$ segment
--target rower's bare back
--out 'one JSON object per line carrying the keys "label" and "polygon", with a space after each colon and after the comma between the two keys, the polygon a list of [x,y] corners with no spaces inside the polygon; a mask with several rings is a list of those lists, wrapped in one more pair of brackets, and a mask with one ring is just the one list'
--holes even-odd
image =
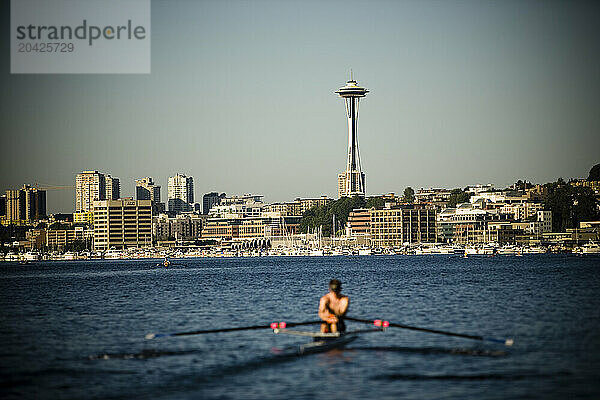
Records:
{"label": "rower's bare back", "polygon": [[320,313],[325,314],[332,314],[337,317],[338,316],[343,316],[346,312],[348,308],[349,302],[349,298],[343,294],[339,298],[333,293],[330,292],[323,296],[320,301],[320,305],[319,309]]}

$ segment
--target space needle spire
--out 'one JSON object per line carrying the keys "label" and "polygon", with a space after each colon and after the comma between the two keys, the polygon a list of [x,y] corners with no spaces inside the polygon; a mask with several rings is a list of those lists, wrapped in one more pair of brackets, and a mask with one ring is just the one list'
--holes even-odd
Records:
{"label": "space needle spire", "polygon": [[338,89],[335,93],[345,100],[346,111],[348,123],[348,148],[346,170],[338,175],[338,196],[341,197],[365,196],[366,189],[365,184],[365,175],[361,168],[357,133],[357,129],[359,102],[360,98],[365,97],[369,91],[365,88],[358,86],[357,82],[354,80],[351,71],[351,78],[344,87]]}

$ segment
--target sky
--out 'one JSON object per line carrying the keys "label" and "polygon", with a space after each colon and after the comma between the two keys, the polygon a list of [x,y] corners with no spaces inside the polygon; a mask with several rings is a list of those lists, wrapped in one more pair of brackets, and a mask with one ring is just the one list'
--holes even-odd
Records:
{"label": "sky", "polygon": [[[0,2],[2,27],[0,75],[0,192],[27,184],[73,186],[77,172],[94,169],[121,178],[121,196],[134,196],[135,179],[151,175],[162,187],[162,199],[167,199],[167,178],[181,172],[194,177],[196,202],[210,190],[233,194],[263,194],[266,202],[290,201],[298,197],[337,196],[337,174],[346,168],[347,128],[343,101],[333,93],[349,79],[349,73],[371,92],[361,101],[358,139],[368,195],[403,192],[404,188],[459,187],[480,183],[504,187],[522,178],[539,184],[562,178],[586,178],[591,167],[600,162],[600,46],[599,2],[569,1],[190,1],[151,1],[151,73],[138,75],[100,74],[26,75],[10,74],[9,43],[9,1]],[[74,211],[74,189],[47,191],[48,213]]]}

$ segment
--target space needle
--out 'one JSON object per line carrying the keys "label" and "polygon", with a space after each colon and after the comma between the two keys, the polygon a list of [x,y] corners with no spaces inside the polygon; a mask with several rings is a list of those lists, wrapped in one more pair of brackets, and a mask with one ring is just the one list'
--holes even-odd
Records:
{"label": "space needle", "polygon": [[358,115],[360,98],[365,97],[369,91],[365,88],[358,86],[357,82],[353,79],[351,74],[351,78],[344,87],[340,88],[335,93],[345,100],[347,118],[348,122],[348,149],[346,170],[338,175],[338,196],[341,197],[365,196],[366,189],[365,184],[365,175],[361,168],[357,132]]}

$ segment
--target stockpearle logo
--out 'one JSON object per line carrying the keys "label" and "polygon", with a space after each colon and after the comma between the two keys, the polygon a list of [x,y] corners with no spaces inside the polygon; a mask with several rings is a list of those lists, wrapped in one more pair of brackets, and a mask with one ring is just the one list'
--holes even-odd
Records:
{"label": "stockpearle logo", "polygon": [[11,73],[150,73],[150,0],[11,0]]}

